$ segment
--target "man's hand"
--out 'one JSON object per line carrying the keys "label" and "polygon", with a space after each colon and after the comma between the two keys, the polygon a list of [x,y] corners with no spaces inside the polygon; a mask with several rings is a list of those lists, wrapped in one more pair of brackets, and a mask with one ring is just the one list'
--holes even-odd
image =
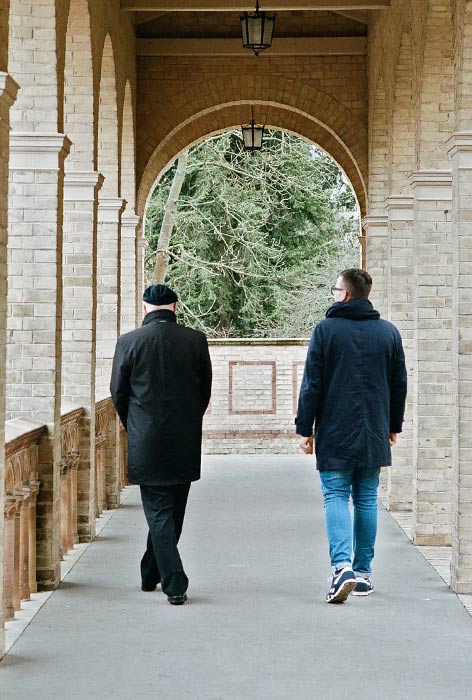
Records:
{"label": "man's hand", "polygon": [[313,454],[313,436],[309,436],[311,437],[304,437],[302,441],[299,445],[299,446],[305,454]]}
{"label": "man's hand", "polygon": [[392,446],[395,445],[397,441],[397,434],[395,433],[390,433],[389,443],[391,447]]}

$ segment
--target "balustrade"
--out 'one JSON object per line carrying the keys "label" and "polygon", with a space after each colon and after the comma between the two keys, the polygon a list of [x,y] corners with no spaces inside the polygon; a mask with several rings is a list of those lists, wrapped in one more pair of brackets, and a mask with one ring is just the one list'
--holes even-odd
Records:
{"label": "balustrade", "polygon": [[19,609],[21,600],[29,599],[31,593],[36,592],[36,502],[39,489],[38,472],[39,443],[46,428],[35,421],[17,419],[6,423],[5,471],[4,542],[3,586],[3,619],[8,620],[14,617],[15,610]]}
{"label": "balustrade", "polygon": [[77,474],[80,464],[80,420],[85,410],[81,407],[68,412],[61,417],[61,452],[60,499],[61,503],[60,512],[61,527],[60,536],[61,552],[63,556],[78,542],[77,501]]}
{"label": "balustrade", "polygon": [[[28,600],[32,593],[37,593],[36,556],[37,541],[41,538],[41,532],[37,532],[36,517],[36,502],[41,485],[38,476],[40,443],[47,430],[46,426],[34,421],[17,418],[6,423],[5,468],[3,592],[3,607],[1,613],[3,621],[11,620],[23,600]],[[59,541],[62,557],[78,542],[78,473],[81,464],[80,455],[81,422],[84,412],[84,407],[78,407],[67,411],[61,418],[60,507]],[[119,483],[120,490],[127,482],[126,473],[126,432],[121,428],[119,439],[119,460],[112,461],[112,455],[116,454],[116,425],[113,404],[109,398],[96,403],[95,457],[96,473],[96,510],[98,516],[105,508],[113,506],[107,504],[107,479],[114,484]]]}

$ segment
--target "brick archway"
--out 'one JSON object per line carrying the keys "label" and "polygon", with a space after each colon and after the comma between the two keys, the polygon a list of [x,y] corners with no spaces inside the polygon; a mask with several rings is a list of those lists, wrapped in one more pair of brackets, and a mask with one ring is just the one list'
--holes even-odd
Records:
{"label": "brick archway", "polygon": [[287,79],[268,81],[268,85],[250,82],[249,78],[236,86],[229,81],[219,78],[200,86],[198,94],[188,90],[173,96],[173,104],[167,104],[166,115],[144,114],[138,134],[138,167],[141,174],[137,207],[138,214],[143,215],[149,194],[162,171],[180,152],[209,135],[237,127],[251,118],[251,106],[254,106],[256,119],[272,127],[292,132],[317,144],[338,162],[350,180],[359,202],[361,215],[366,213],[367,149],[367,124],[361,121],[355,113],[329,95],[312,87]]}

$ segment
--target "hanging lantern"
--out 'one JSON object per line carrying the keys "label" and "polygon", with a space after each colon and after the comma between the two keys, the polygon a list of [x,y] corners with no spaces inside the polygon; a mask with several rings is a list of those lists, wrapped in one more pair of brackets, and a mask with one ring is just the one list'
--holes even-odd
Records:
{"label": "hanging lantern", "polygon": [[251,152],[262,149],[264,130],[265,126],[257,124],[256,123],[253,117],[250,123],[241,126],[244,150]]}
{"label": "hanging lantern", "polygon": [[240,18],[241,22],[243,46],[253,50],[256,56],[263,50],[271,47],[275,21],[275,15],[269,16],[264,12],[259,10],[259,1],[256,0],[256,8],[255,13],[251,14],[246,12]]}

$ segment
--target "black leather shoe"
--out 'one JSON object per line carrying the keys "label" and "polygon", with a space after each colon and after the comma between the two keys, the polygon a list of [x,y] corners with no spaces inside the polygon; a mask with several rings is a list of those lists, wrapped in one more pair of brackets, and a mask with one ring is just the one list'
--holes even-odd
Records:
{"label": "black leather shoe", "polygon": [[168,596],[168,602],[172,605],[183,605],[188,599],[186,593],[178,595]]}
{"label": "black leather shoe", "polygon": [[154,592],[156,590],[156,586],[152,588],[144,587],[146,586],[141,585],[141,591],[146,592]]}

